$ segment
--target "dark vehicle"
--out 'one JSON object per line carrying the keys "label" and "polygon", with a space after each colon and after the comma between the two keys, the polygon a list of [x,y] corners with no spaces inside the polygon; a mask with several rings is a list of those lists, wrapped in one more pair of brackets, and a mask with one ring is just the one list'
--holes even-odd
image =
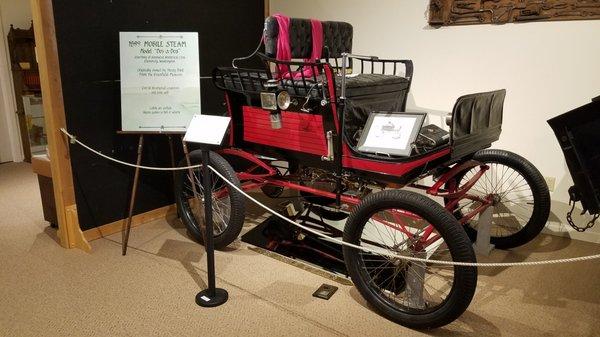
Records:
{"label": "dark vehicle", "polygon": [[[548,122],[554,131],[565,157],[570,172],[574,182],[573,186],[569,189],[570,199],[573,207],[567,216],[567,221],[576,230],[582,232],[592,227],[600,215],[600,170],[600,149],[598,145],[598,131],[600,127],[600,96],[593,99],[592,102],[549,120]],[[582,228],[575,225],[571,216],[577,201],[581,202],[583,209],[583,213],[588,212],[594,217]]]}

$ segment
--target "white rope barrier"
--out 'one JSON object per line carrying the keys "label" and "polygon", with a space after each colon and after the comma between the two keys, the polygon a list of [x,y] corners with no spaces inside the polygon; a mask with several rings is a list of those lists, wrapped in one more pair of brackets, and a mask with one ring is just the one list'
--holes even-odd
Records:
{"label": "white rope barrier", "polygon": [[68,132],[64,128],[60,128],[60,131],[64,133],[70,140],[72,144],[78,144],[89,151],[98,155],[108,160],[127,166],[135,168],[158,171],[169,171],[186,170],[198,168],[202,166],[202,164],[190,166],[169,168],[167,167],[154,167],[138,165],[133,164],[116,159],[106,155],[97,150],[94,149],[82,142]]}
{"label": "white rope barrier", "polygon": [[366,252],[410,261],[447,265],[482,267],[499,267],[522,266],[534,266],[552,264],[556,264],[572,262],[577,262],[596,259],[600,259],[600,254],[565,259],[561,259],[541,261],[519,262],[493,263],[475,263],[435,260],[402,255],[386,251],[364,247],[360,246],[334,238],[308,227],[302,225],[293,221],[273,210],[245,192],[240,188],[226,179],[224,176],[211,166],[209,167],[212,171],[234,189],[268,212],[297,227],[333,242]]}
{"label": "white rope barrier", "polygon": [[[226,183],[232,188],[268,212],[287,222],[308,232],[312,233],[329,241],[366,252],[398,259],[409,261],[443,265],[449,265],[475,267],[509,267],[534,266],[558,264],[579,262],[597,259],[600,259],[600,254],[570,258],[539,261],[517,262],[485,263],[476,263],[436,260],[402,255],[388,251],[360,246],[331,237],[311,228],[302,225],[286,217],[270,208],[247,193],[226,178],[209,164],[209,168]],[[166,171],[185,170],[199,168],[202,164],[192,166],[171,168],[141,166],[121,161],[106,155],[88,146],[69,133],[63,128],[59,129],[73,142],[71,143],[76,143],[88,150],[106,159],[126,166],[149,170]]]}

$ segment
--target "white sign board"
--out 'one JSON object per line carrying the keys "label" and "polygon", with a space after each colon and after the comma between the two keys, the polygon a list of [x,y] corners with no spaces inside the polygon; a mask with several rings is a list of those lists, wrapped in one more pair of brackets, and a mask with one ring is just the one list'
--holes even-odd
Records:
{"label": "white sign board", "polygon": [[122,131],[185,131],[193,116],[201,113],[198,33],[120,32],[120,51]]}
{"label": "white sign board", "polygon": [[194,115],[183,140],[186,142],[214,145],[221,145],[230,122],[230,117],[223,116],[203,115]]}

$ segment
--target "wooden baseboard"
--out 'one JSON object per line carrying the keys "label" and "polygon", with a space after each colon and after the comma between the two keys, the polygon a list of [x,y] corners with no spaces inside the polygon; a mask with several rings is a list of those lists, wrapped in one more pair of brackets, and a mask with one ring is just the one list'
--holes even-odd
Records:
{"label": "wooden baseboard", "polygon": [[[131,227],[135,227],[161,218],[165,218],[166,216],[176,214],[177,211],[175,203],[167,206],[133,216]],[[89,241],[95,240],[106,236],[121,232],[126,219],[122,219],[111,223],[87,230],[83,232],[85,238]]]}
{"label": "wooden baseboard", "polygon": [[78,248],[83,250],[87,252],[91,252],[91,246],[88,239],[85,236],[81,230],[79,225],[77,209],[76,205],[70,205],[66,207],[66,214],[67,226],[64,227],[71,232],[68,233],[69,241],[69,248]]}

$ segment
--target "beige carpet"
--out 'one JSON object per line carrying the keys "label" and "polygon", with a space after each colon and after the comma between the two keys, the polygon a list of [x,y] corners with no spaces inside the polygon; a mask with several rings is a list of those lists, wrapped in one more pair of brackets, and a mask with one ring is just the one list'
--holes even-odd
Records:
{"label": "beige carpet", "polygon": [[[599,336],[600,294],[597,287],[600,276],[600,265],[596,262],[529,268],[501,268],[481,270],[477,294],[468,311],[457,321],[441,330],[422,332],[410,330],[383,319],[368,308],[353,287],[338,284],[339,290],[328,302],[310,296],[327,279],[250,250],[239,241],[228,252],[217,252],[218,285],[229,290],[230,300],[219,308],[203,309],[195,306],[194,297],[206,280],[204,254],[202,248],[188,239],[178,220],[158,221],[133,229],[131,239],[131,248],[126,258],[120,255],[120,235],[93,241],[93,252],[88,254],[78,250],[66,250],[57,245],[55,232],[43,221],[36,179],[27,164],[0,164],[0,336],[336,336],[419,336]],[[550,236],[542,236],[526,247],[510,252],[495,252],[487,261],[523,261],[593,254],[600,250],[596,245]]]}

